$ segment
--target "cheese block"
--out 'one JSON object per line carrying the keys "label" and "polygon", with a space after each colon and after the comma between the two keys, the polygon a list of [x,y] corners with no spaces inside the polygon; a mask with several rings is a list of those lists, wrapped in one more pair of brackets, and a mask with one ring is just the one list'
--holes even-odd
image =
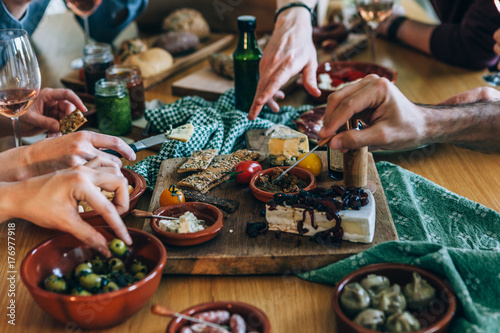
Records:
{"label": "cheese block", "polygon": [[186,124],[166,132],[167,138],[170,139],[179,141],[184,142],[188,142],[194,132],[194,127],[192,124],[188,123],[189,124]]}
{"label": "cheese block", "polygon": [[307,135],[291,129],[285,126],[276,126],[269,136],[268,150],[269,154],[268,156],[270,164],[278,166],[281,165],[293,165],[297,160],[298,156],[309,151],[309,145]]}
{"label": "cheese block", "polygon": [[[266,219],[269,224],[269,230],[278,230],[283,232],[300,234],[298,230],[299,224],[303,219],[302,230],[306,229],[308,230],[301,235],[312,236],[319,232],[333,228],[336,224],[335,218],[329,221],[326,217],[326,212],[313,211],[316,230],[311,224],[311,218],[309,213],[303,208],[294,208],[289,206],[277,205],[275,210],[270,210],[270,205],[266,204]],[[368,195],[368,204],[359,210],[340,210],[339,214],[342,220],[341,225],[344,231],[343,240],[354,242],[367,243],[372,243],[375,230],[375,201],[373,195],[369,190],[364,190]]]}

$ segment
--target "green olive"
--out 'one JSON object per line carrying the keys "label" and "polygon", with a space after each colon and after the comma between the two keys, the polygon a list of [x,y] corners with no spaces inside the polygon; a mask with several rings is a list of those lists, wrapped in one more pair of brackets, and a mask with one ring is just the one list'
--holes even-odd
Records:
{"label": "green olive", "polygon": [[77,278],[81,278],[79,277],[84,276],[92,273],[92,266],[90,262],[87,262],[80,264],[76,267],[74,271],[74,276]]}
{"label": "green olive", "polygon": [[145,264],[135,259],[134,259],[130,267],[130,272],[133,274],[140,273],[138,272],[147,273],[147,268]]}
{"label": "green olive", "polygon": [[92,273],[85,276],[81,276],[79,279],[80,286],[84,288],[89,291],[96,292],[100,289],[102,280],[101,276],[98,275],[94,273]]}
{"label": "green olive", "polygon": [[54,274],[51,275],[45,279],[44,284],[46,290],[58,293],[65,293],[67,289],[67,284],[65,280],[61,277],[58,276]]}
{"label": "green olive", "polygon": [[110,272],[121,272],[125,271],[125,266],[122,260],[117,258],[113,258],[109,260],[109,268]]}
{"label": "green olive", "polygon": [[75,288],[71,290],[71,295],[78,296],[92,296],[92,293],[84,289],[80,288]]}
{"label": "green olive", "polygon": [[109,281],[103,288],[103,292],[110,292],[115,291],[120,289],[118,285],[114,282],[113,281]]}
{"label": "green olive", "polygon": [[111,240],[108,245],[110,250],[112,253],[113,254],[119,257],[122,257],[127,252],[128,248],[127,245],[121,240],[116,238],[112,240]]}
{"label": "green olive", "polygon": [[106,262],[98,257],[95,258],[95,259],[91,261],[93,272],[99,274],[105,274],[106,272]]}
{"label": "green olive", "polygon": [[135,274],[134,277],[134,281],[138,281],[143,279],[146,275],[146,274],[142,272],[139,272]]}

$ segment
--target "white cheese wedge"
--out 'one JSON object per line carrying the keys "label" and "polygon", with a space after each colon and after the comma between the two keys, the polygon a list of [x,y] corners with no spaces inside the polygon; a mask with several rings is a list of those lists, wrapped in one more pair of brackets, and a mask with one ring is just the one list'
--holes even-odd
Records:
{"label": "white cheese wedge", "polygon": [[179,141],[184,142],[188,142],[193,134],[194,132],[194,127],[192,124],[188,123],[189,124],[186,124],[166,132],[167,138],[170,139]]}
{"label": "white cheese wedge", "polygon": [[[375,229],[375,201],[373,195],[369,190],[365,190],[368,195],[368,204],[359,210],[341,210],[339,214],[342,220],[341,225],[344,231],[343,240],[354,242],[371,243],[373,240]],[[275,210],[270,210],[268,205],[266,205],[266,219],[269,224],[269,230],[278,230],[283,232],[299,234],[297,227],[298,223],[302,221],[305,209],[301,208],[294,208],[286,206],[278,205]],[[326,213],[322,212],[314,211],[314,218],[317,229],[312,227],[310,214],[305,211],[305,219],[302,228],[309,230],[302,235],[308,236],[312,236],[318,232],[324,231],[333,228],[336,223],[335,219],[329,221],[326,217]]]}
{"label": "white cheese wedge", "polygon": [[309,151],[309,145],[307,135],[291,129],[285,126],[278,126],[271,132],[268,145],[269,157],[269,163],[272,165],[293,165],[297,160],[298,156]]}

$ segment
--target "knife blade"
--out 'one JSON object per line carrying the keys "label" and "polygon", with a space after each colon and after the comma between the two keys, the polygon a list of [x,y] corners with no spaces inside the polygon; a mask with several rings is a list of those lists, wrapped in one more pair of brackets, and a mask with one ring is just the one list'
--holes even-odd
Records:
{"label": "knife blade", "polygon": [[[160,144],[169,140],[166,133],[161,133],[163,134],[156,135],[136,142],[128,145],[132,148],[133,152],[138,152],[156,145]],[[121,158],[122,156],[119,152],[109,149],[104,150],[104,153],[105,152]]]}
{"label": "knife blade", "polygon": [[289,171],[295,167],[303,160],[312,153],[320,147],[328,143],[335,135],[335,134],[327,138],[325,138],[321,140],[317,143],[317,146],[312,149],[295,163],[287,169],[278,177],[274,180],[273,179],[272,184],[274,184],[284,177],[284,175],[288,173]]}

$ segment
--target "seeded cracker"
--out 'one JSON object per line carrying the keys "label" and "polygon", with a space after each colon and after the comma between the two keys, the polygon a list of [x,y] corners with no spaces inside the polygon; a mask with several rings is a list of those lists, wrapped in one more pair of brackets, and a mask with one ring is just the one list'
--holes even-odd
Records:
{"label": "seeded cracker", "polygon": [[75,110],[64,118],[60,120],[60,129],[63,135],[68,134],[74,132],[85,123],[88,121],[80,110]]}
{"label": "seeded cracker", "polygon": [[178,173],[190,172],[195,171],[201,171],[206,170],[218,152],[218,149],[208,149],[206,150],[202,150],[194,151],[191,155],[189,159],[178,169]]}

